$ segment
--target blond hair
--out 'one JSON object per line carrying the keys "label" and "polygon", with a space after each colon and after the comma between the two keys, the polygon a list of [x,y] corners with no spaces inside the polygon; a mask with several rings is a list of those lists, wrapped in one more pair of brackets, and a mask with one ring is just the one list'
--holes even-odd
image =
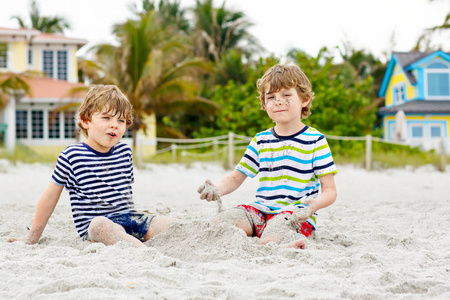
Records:
{"label": "blond hair", "polygon": [[101,112],[106,109],[114,116],[118,114],[126,119],[126,124],[128,128],[132,123],[132,106],[127,98],[117,86],[113,85],[93,85],[84,97],[79,110],[77,121],[77,124],[84,136],[88,137],[88,132],[82,125],[82,121],[91,121],[94,114]]}
{"label": "blond hair", "polygon": [[295,88],[301,100],[304,101],[310,99],[309,104],[302,108],[301,118],[304,119],[308,117],[311,113],[311,105],[314,98],[310,81],[301,69],[295,65],[286,65],[279,64],[270,68],[257,82],[258,91],[262,109],[266,110],[265,97],[267,93],[279,92],[282,88],[287,89]]}

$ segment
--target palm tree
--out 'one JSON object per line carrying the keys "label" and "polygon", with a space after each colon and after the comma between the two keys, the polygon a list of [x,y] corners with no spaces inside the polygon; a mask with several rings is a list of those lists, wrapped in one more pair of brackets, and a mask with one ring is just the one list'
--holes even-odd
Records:
{"label": "palm tree", "polygon": [[25,74],[4,73],[0,75],[0,111],[4,109],[7,105],[11,98],[20,95],[30,94],[31,93],[29,85],[25,81]]}
{"label": "palm tree", "polygon": [[93,83],[114,84],[120,88],[132,103],[134,110],[134,123],[131,129],[133,136],[133,146],[136,142],[136,131],[142,128],[146,130],[145,117],[154,113],[157,117],[163,114],[170,114],[181,111],[188,106],[197,108],[197,114],[200,109],[218,107],[214,103],[198,96],[198,74],[209,70],[209,65],[204,59],[196,58],[191,58],[186,54],[193,52],[187,45],[188,39],[162,27],[159,14],[153,10],[145,14],[141,14],[137,20],[130,20],[115,27],[114,32],[119,40],[119,46],[109,45],[98,45],[92,49],[95,56],[95,61],[84,61],[82,65],[86,68],[85,75],[91,79]]}
{"label": "palm tree", "polygon": [[18,21],[20,27],[33,28],[38,30],[44,33],[63,33],[65,29],[70,29],[70,25],[67,20],[61,17],[56,16],[52,17],[46,16],[41,16],[40,13],[39,6],[36,0],[32,0],[30,4],[29,19],[30,23],[28,23],[23,19],[19,16],[13,16],[10,18]]}
{"label": "palm tree", "polygon": [[155,4],[155,1],[151,0],[142,0],[142,11],[139,11],[135,4],[132,8],[136,15],[145,14],[152,11],[157,11],[161,18],[160,20],[162,27],[166,28],[168,27],[172,27],[185,33],[189,33],[191,29],[190,26],[189,21],[186,16],[187,10],[181,7],[181,0],[174,0],[172,3],[168,0],[160,0],[158,5]]}
{"label": "palm tree", "polygon": [[248,80],[248,76],[250,64],[244,62],[242,51],[231,49],[224,54],[216,64],[215,73],[215,83],[225,86],[231,80],[240,85],[246,83]]}
{"label": "palm tree", "polygon": [[255,38],[248,32],[248,28],[253,24],[247,21],[243,12],[235,12],[225,9],[225,1],[220,8],[213,7],[213,0],[206,0],[202,1],[198,0],[194,9],[195,19],[194,39],[197,45],[198,55],[209,58],[211,61],[218,62],[221,57],[230,49],[240,50],[245,54],[249,55],[253,52],[261,50]]}

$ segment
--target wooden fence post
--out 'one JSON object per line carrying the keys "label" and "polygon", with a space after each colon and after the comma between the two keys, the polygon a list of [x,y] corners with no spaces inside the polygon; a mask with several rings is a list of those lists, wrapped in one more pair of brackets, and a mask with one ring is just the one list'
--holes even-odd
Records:
{"label": "wooden fence post", "polygon": [[142,138],[138,135],[136,136],[137,150],[137,160],[138,168],[142,168],[144,164],[143,161],[143,143]]}
{"label": "wooden fence post", "polygon": [[235,160],[234,155],[235,157],[234,142],[234,134],[233,132],[229,132],[228,135],[228,168],[232,170],[235,166]]}
{"label": "wooden fence post", "polygon": [[370,135],[366,135],[366,157],[365,166],[367,171],[369,171],[371,170],[372,152],[372,136]]}
{"label": "wooden fence post", "polygon": [[177,159],[177,145],[175,144],[171,144],[172,157],[175,162]]}
{"label": "wooden fence post", "polygon": [[213,151],[217,156],[218,154],[218,141],[219,140],[215,139],[213,141]]}
{"label": "wooden fence post", "polygon": [[446,156],[445,145],[445,141],[444,137],[442,137],[440,143],[441,161],[440,168],[438,169],[442,172],[445,172],[446,170]]}

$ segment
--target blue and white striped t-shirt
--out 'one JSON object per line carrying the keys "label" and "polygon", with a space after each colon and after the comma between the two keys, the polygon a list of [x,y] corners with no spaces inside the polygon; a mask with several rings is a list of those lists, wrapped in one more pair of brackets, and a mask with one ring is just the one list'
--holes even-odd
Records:
{"label": "blue and white striped t-shirt", "polygon": [[[235,169],[252,178],[259,174],[259,187],[256,192],[256,200],[252,205],[261,211],[272,214],[288,210],[295,211],[302,207],[301,199],[316,198],[319,192],[320,185],[319,178],[324,175],[337,172],[328,144],[323,134],[313,128],[306,126],[299,132],[290,136],[279,136],[272,128],[257,134],[250,143],[243,157]],[[309,221],[315,228],[315,215]]]}
{"label": "blue and white striped t-shirt", "polygon": [[75,144],[68,147],[60,153],[52,178],[53,182],[58,185],[63,186],[69,191],[73,220],[79,235],[83,237],[86,232],[91,221],[94,217],[101,216],[107,217],[133,210],[134,206],[132,198],[132,189],[131,185],[134,181],[132,155],[131,149],[126,143],[118,142],[108,153],[103,153],[96,151],[84,143]]}

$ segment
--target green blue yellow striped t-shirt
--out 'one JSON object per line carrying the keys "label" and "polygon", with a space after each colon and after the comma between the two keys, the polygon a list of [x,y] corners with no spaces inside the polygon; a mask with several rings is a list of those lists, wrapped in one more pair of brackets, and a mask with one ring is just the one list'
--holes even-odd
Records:
{"label": "green blue yellow striped t-shirt", "polygon": [[[303,207],[300,200],[318,196],[320,185],[319,178],[324,175],[337,172],[328,144],[324,135],[314,128],[305,126],[302,130],[292,136],[279,136],[273,128],[259,133],[252,139],[243,157],[235,169],[252,178],[259,174],[259,187],[256,192],[256,200],[252,205],[261,211],[272,214],[288,210],[294,211]],[[308,220],[315,228],[315,216]]]}

